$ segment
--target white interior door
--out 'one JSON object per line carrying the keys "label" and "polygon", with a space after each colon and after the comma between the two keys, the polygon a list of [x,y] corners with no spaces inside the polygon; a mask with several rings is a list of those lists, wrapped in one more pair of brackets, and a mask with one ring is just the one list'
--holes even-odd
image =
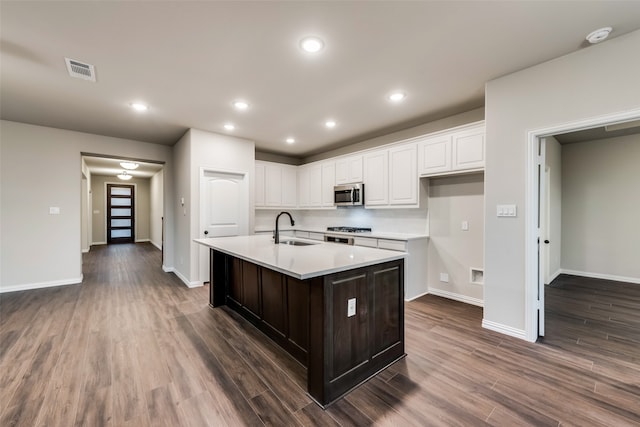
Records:
{"label": "white interior door", "polygon": [[[245,174],[239,174],[206,170],[202,170],[201,176],[200,197],[201,218],[200,225],[200,238],[222,237],[229,236],[248,235],[249,201],[248,180]],[[204,283],[209,281],[209,249],[200,245],[199,266],[199,280]]]}
{"label": "white interior door", "polygon": [[539,139],[539,146],[537,167],[538,169],[538,207],[537,211],[538,243],[538,336],[545,336],[545,325],[544,290],[546,276],[547,264],[546,246],[545,241],[547,241],[547,222],[548,218],[547,211],[547,185],[545,143],[545,139]]}

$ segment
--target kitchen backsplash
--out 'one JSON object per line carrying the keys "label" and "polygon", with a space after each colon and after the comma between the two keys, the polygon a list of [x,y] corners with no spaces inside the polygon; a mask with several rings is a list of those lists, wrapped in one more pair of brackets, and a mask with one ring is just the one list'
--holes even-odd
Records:
{"label": "kitchen backsplash", "polygon": [[[328,226],[340,226],[371,227],[374,231],[385,232],[410,233],[421,234],[427,233],[428,215],[426,205],[416,209],[366,209],[359,207],[340,208],[333,210],[301,210],[293,209],[289,210],[294,218],[297,227],[304,227],[324,229]],[[275,219],[280,210],[255,210],[255,229],[274,229]],[[286,227],[287,223],[283,220],[281,226]]]}

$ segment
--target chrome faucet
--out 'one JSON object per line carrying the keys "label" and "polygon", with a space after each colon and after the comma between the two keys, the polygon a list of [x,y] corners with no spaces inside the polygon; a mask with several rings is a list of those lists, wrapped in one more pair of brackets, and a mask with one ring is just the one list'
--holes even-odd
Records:
{"label": "chrome faucet", "polygon": [[290,219],[291,225],[292,226],[296,225],[295,224],[295,223],[290,213],[289,213],[285,211],[277,215],[275,222],[275,233],[274,235],[275,243],[278,244],[280,239],[279,238],[279,230],[278,221],[280,217],[284,214],[288,215]]}

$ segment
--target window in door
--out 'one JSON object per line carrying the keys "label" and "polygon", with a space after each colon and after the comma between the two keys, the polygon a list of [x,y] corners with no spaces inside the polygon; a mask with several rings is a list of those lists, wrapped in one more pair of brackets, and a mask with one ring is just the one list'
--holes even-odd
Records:
{"label": "window in door", "polygon": [[134,207],[134,185],[107,184],[107,243],[131,243],[135,242],[134,229],[134,220],[135,216]]}

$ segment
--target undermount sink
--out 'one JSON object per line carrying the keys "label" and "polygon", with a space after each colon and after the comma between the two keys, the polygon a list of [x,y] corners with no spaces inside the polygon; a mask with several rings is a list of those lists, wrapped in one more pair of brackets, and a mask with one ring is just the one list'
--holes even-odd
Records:
{"label": "undermount sink", "polygon": [[296,246],[305,246],[314,245],[318,243],[313,243],[300,241],[296,240],[287,240],[283,241],[280,241],[279,244],[291,245]]}

